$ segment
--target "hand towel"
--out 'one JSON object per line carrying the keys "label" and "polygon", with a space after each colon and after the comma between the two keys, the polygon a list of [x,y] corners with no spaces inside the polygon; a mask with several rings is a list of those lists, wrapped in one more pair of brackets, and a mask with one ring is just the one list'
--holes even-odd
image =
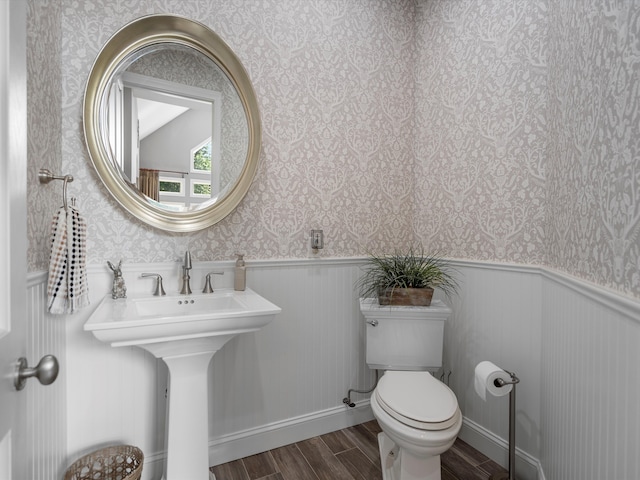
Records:
{"label": "hand towel", "polygon": [[80,308],[89,305],[88,288],[86,274],[86,222],[75,207],[62,208],[58,210],[53,219],[51,229],[51,250],[47,291],[49,312],[53,314],[60,314],[73,313]]}

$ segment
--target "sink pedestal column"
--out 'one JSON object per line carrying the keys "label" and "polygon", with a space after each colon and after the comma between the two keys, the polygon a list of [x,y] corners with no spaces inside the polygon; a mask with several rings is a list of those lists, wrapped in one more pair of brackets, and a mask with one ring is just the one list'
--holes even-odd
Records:
{"label": "sink pedestal column", "polygon": [[169,369],[167,436],[167,457],[165,475],[165,480],[191,479],[196,480],[209,480],[209,468],[208,445],[209,436],[208,409],[208,385],[207,376],[208,366],[215,352],[208,352],[195,355],[163,358]]}
{"label": "sink pedestal column", "polygon": [[167,364],[169,371],[167,416],[166,465],[163,480],[215,480],[215,476],[209,472],[209,457],[208,453],[209,433],[208,410],[208,367],[213,356],[234,334],[186,340],[175,340],[169,343],[159,343],[139,345]]}

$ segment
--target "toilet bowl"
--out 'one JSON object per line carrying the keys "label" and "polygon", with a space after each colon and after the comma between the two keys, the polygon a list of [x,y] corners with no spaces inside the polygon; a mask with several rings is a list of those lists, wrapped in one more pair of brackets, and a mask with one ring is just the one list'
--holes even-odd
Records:
{"label": "toilet bowl", "polygon": [[379,446],[384,480],[440,480],[440,455],[452,446],[462,425],[462,418],[455,395],[448,387],[427,372],[411,371],[388,371],[383,376],[372,394],[370,402],[373,413],[383,431],[378,436]]}

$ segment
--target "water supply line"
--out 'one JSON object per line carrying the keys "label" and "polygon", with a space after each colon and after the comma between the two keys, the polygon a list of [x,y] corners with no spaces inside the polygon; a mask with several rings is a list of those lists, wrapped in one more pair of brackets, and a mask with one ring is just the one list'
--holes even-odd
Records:
{"label": "water supply line", "polygon": [[378,383],[379,379],[379,370],[375,368],[375,380],[373,386],[369,389],[365,390],[349,389],[347,395],[347,397],[343,398],[343,403],[352,408],[355,407],[355,403],[351,399],[351,393],[353,392],[363,394],[371,393],[376,387]]}
{"label": "water supply line", "polygon": [[[446,384],[448,387],[450,384],[450,377],[452,373],[452,371],[450,371],[447,373],[446,374],[446,370],[443,369],[443,371],[440,377],[441,382]],[[446,375],[446,382],[445,379],[445,373]]]}

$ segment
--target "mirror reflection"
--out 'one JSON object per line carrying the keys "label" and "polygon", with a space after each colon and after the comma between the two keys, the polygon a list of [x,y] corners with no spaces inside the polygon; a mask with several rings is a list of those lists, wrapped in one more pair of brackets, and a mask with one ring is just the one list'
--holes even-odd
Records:
{"label": "mirror reflection", "polygon": [[125,181],[149,199],[170,210],[187,211],[210,205],[223,198],[228,190],[236,183],[242,171],[249,147],[249,129],[242,102],[233,84],[219,67],[209,58],[193,48],[178,44],[164,43],[145,47],[131,54],[120,64],[104,94],[103,141],[109,148],[114,163]]}

